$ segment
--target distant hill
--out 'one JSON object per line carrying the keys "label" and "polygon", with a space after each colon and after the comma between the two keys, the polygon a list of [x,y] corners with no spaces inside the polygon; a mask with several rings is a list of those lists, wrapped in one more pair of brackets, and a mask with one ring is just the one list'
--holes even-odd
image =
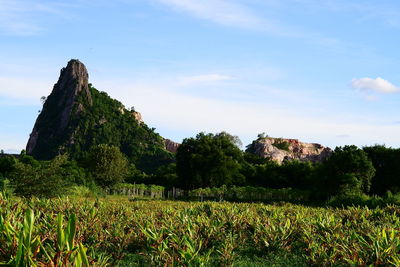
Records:
{"label": "distant hill", "polygon": [[79,60],[70,60],[67,66],[61,70],[60,76],[51,93],[45,100],[42,110],[35,123],[26,148],[27,153],[42,161],[53,158],[59,154],[68,153],[73,158],[79,158],[84,156],[91,146],[99,144],[109,144],[117,146],[139,169],[148,172],[152,172],[159,166],[173,159],[173,155],[165,149],[164,139],[151,128],[146,125],[141,119],[140,113],[126,109],[122,103],[109,97],[105,92],[98,91],[88,81],[89,77],[86,67]]}

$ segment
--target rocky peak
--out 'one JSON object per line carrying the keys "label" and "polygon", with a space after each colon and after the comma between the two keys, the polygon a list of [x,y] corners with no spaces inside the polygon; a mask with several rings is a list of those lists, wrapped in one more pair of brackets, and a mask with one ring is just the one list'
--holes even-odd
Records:
{"label": "rocky peak", "polygon": [[141,113],[136,111],[132,111],[132,115],[138,123],[144,123]]}
{"label": "rocky peak", "polygon": [[180,144],[173,141],[169,139],[164,139],[164,143],[165,147],[166,150],[172,153],[176,153],[178,148],[180,145]]}
{"label": "rocky peak", "polygon": [[276,162],[281,163],[286,160],[295,160],[306,161],[319,162],[324,160],[331,155],[332,151],[329,147],[325,147],[319,144],[315,143],[305,143],[295,139],[274,138],[270,137],[266,137],[264,138],[260,138],[254,141],[247,148],[246,152],[252,153],[265,158],[270,158]]}
{"label": "rocky peak", "polygon": [[[51,93],[47,98],[44,104],[41,112],[36,121],[28,142],[26,150],[28,154],[34,154],[38,141],[44,146],[46,142],[50,142],[58,137],[67,128],[74,105],[77,101],[78,95],[83,95],[84,101],[87,105],[92,105],[92,97],[89,88],[88,80],[89,76],[85,65],[78,60],[73,59],[68,62],[67,66],[61,69],[60,76]],[[76,107],[78,112],[82,112],[84,109],[84,103],[79,103]]]}

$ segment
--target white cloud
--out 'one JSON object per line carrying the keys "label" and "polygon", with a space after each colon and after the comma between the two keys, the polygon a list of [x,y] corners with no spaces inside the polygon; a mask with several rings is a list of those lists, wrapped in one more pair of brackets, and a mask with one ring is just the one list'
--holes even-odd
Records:
{"label": "white cloud", "polygon": [[[271,136],[296,138],[309,142],[318,142],[329,146],[350,144],[363,145],[378,143],[394,144],[400,141],[400,127],[396,125],[380,125],[371,121],[347,116],[345,119],[340,115],[328,119],[324,116],[306,109],[300,111],[295,107],[268,101],[261,103],[208,98],[189,95],[182,91],[176,91],[167,84],[147,83],[140,84],[127,81],[110,81],[106,82],[96,81],[97,88],[108,88],[111,96],[124,101],[127,106],[134,106],[143,116],[146,123],[152,127],[156,127],[158,132],[162,135],[166,132],[186,132],[186,137],[193,136],[201,131],[214,132],[226,131],[239,136],[245,145],[249,143],[261,132],[266,132]],[[337,135],[344,131],[349,137],[347,139]],[[172,136],[164,136],[180,141]]]}
{"label": "white cloud", "polygon": [[[121,101],[128,107],[133,106],[142,113],[145,121],[150,127],[156,127],[158,132],[165,137],[181,141],[175,136],[169,136],[165,133],[185,133],[183,137],[190,137],[202,131],[215,132],[226,131],[239,136],[245,145],[249,143],[261,132],[265,132],[271,136],[295,138],[308,142],[318,142],[322,144],[331,146],[349,144],[364,145],[378,143],[384,143],[392,145],[400,142],[400,127],[396,125],[383,125],[366,120],[342,116],[338,114],[334,117],[326,117],[317,112],[313,112],[311,107],[304,106],[301,111],[297,107],[277,102],[272,99],[256,103],[250,101],[232,100],[201,97],[187,94],[185,90],[174,89],[177,83],[162,81],[144,81],[140,83],[135,83],[130,80],[106,80],[96,79],[95,86],[100,90],[107,90],[110,96]],[[29,80],[18,83],[8,81],[8,87],[20,92],[12,93],[16,97],[30,97],[38,103],[40,95],[47,95],[51,89],[51,85]],[[16,150],[23,148],[26,140],[22,138],[11,144],[0,142],[0,147]],[[0,89],[5,85],[4,79],[0,79]],[[346,133],[346,139],[339,134]]]}
{"label": "white cloud", "polygon": [[369,91],[381,93],[395,93],[400,91],[400,87],[394,85],[388,81],[379,77],[375,79],[370,78],[366,77],[367,78],[354,79],[351,81],[351,85],[354,89],[358,89],[364,91]]}
{"label": "white cloud", "polygon": [[179,78],[179,84],[182,85],[196,84],[201,83],[205,83],[223,81],[231,80],[235,79],[233,77],[228,75],[214,74],[208,74],[204,75],[186,76]]}

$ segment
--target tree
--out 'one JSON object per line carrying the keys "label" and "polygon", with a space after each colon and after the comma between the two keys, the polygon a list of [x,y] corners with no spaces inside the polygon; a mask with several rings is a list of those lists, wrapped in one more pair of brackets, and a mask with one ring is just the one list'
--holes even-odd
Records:
{"label": "tree", "polygon": [[179,186],[177,173],[176,168],[176,163],[170,163],[170,164],[159,167],[155,174],[152,182],[156,184],[164,186],[168,188],[170,188],[174,186]]}
{"label": "tree", "polygon": [[73,176],[64,168],[68,161],[66,154],[62,156],[58,156],[54,159],[50,161],[45,161],[36,166],[20,162],[16,162],[15,169],[12,174],[11,181],[15,188],[15,194],[26,197],[36,196],[39,197],[54,197],[59,196],[67,192],[66,188],[69,184]]}
{"label": "tree", "polygon": [[46,96],[42,96],[40,99],[41,102],[44,106],[45,101],[46,103],[47,97]]}
{"label": "tree", "polygon": [[89,170],[97,184],[105,188],[110,187],[118,183],[123,181],[128,172],[128,162],[125,156],[121,152],[118,147],[104,144],[100,144],[91,148],[87,160],[87,165]]}
{"label": "tree", "polygon": [[365,147],[362,149],[367,153],[370,160],[371,160],[376,171],[375,175],[372,179],[371,189],[371,193],[381,195],[383,196],[389,189],[392,192],[400,192],[400,149],[388,148],[383,145],[373,145],[375,146]]}
{"label": "tree", "polygon": [[6,177],[10,172],[14,170],[15,166],[16,160],[14,157],[10,156],[3,156],[5,157],[0,157],[0,174],[4,177]]}
{"label": "tree", "polygon": [[215,135],[211,134],[200,133],[194,138],[190,138],[184,139],[178,150],[176,155],[177,163],[177,172],[181,186],[190,189],[202,187],[218,187],[223,185],[236,184],[240,184],[244,182],[245,178],[240,172],[242,167],[243,159],[243,153],[236,145],[232,136],[224,132]]}
{"label": "tree", "polygon": [[375,168],[365,152],[357,147],[353,145],[352,146],[338,147],[334,150],[333,154],[328,158],[324,164],[323,169],[325,176],[325,180],[324,187],[329,195],[334,195],[344,193],[357,193],[361,192],[368,193],[371,185],[371,180],[375,173]]}

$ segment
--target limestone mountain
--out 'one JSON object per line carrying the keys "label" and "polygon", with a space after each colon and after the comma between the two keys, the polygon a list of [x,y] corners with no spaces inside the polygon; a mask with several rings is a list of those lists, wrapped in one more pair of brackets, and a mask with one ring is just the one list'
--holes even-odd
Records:
{"label": "limestone mountain", "polygon": [[45,100],[42,110],[35,123],[26,148],[27,153],[38,159],[50,159],[59,154],[67,153],[73,158],[79,158],[85,155],[91,146],[99,144],[109,144],[117,146],[137,167],[145,171],[153,171],[157,166],[172,160],[172,154],[165,149],[164,139],[142,121],[140,113],[126,109],[122,103],[109,97],[105,92],[98,91],[88,82],[89,76],[85,65],[77,60],[70,60],[67,66],[61,70],[60,76],[51,93]]}
{"label": "limestone mountain", "polygon": [[281,163],[286,160],[296,160],[305,161],[320,162],[324,160],[331,155],[332,151],[329,147],[325,147],[319,144],[313,143],[303,143],[296,139],[273,138],[271,137],[260,137],[247,146],[246,152],[254,154],[260,156],[264,158],[269,158],[279,163]]}

